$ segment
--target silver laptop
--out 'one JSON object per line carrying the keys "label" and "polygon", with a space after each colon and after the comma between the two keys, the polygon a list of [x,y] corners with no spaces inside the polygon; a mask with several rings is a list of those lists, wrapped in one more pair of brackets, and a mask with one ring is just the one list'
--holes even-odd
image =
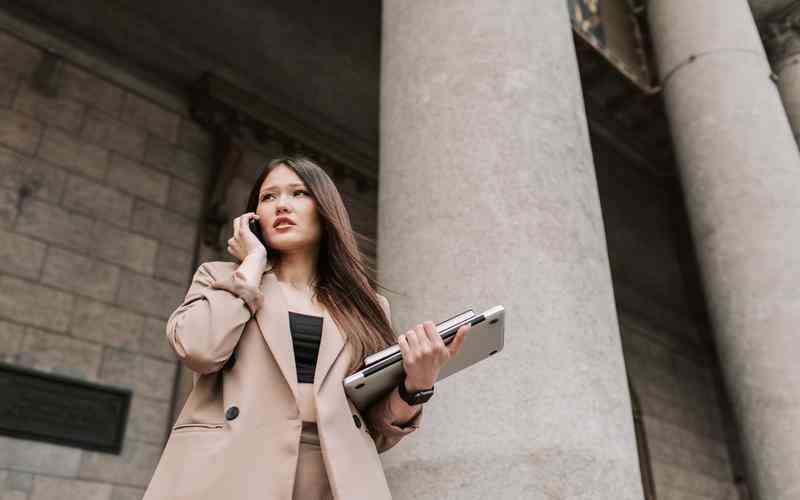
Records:
{"label": "silver laptop", "polygon": [[[437,324],[436,328],[445,344],[449,344],[453,339],[458,329],[468,322],[471,326],[457,355],[451,358],[439,372],[437,382],[502,350],[504,342],[505,309],[499,305],[478,314],[470,309]],[[344,379],[343,383],[346,394],[361,411],[392,390],[403,379],[402,354],[398,344],[388,348],[368,356],[364,360],[364,368]]]}

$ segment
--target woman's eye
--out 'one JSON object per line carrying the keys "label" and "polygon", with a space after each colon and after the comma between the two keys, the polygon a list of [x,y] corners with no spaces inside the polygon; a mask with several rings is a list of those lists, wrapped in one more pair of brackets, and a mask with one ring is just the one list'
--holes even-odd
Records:
{"label": "woman's eye", "polygon": [[[269,199],[270,197],[274,197],[274,193],[265,193],[260,199],[260,201],[265,201]],[[303,193],[304,195],[308,195],[308,192],[304,190],[298,190],[294,191],[295,196],[299,193]]]}

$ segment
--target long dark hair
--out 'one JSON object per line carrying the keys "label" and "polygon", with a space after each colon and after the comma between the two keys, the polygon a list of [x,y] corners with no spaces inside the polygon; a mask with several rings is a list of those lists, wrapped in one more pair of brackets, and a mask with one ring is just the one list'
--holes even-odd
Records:
{"label": "long dark hair", "polygon": [[[395,337],[377,296],[377,287],[385,288],[369,275],[364,264],[364,259],[357,245],[355,236],[346,207],[334,182],[322,168],[309,158],[301,156],[284,156],[272,160],[266,165],[253,186],[248,200],[246,212],[255,212],[258,205],[261,186],[271,171],[277,167],[283,165],[293,170],[304,183],[315,200],[322,231],[318,252],[317,273],[312,286],[315,298],[324,305],[339,326],[342,333],[353,348],[354,355],[348,368],[348,374],[357,371],[363,356],[378,351],[395,343]],[[268,247],[270,270],[279,266],[281,259],[280,253]]]}

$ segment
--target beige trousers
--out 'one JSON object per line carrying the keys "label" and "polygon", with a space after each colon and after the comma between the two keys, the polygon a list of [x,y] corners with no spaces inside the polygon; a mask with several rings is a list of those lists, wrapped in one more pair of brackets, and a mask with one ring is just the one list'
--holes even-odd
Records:
{"label": "beige trousers", "polygon": [[317,432],[316,424],[312,422],[303,422],[293,495],[293,500],[329,500],[333,499],[323,459]]}
{"label": "beige trousers", "polygon": [[314,406],[313,387],[311,383],[300,383],[298,394],[298,404],[303,422],[301,434],[298,460],[293,495],[293,500],[333,500],[328,478],[323,459],[316,424],[316,410]]}

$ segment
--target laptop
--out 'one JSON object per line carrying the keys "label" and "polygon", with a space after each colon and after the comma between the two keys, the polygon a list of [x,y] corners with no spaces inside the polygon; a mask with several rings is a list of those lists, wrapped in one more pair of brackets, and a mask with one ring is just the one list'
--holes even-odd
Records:
{"label": "laptop", "polygon": [[[505,310],[502,305],[498,305],[478,314],[469,309],[448,319],[436,324],[436,329],[446,345],[450,344],[459,328],[468,322],[471,326],[457,355],[451,357],[439,372],[437,382],[501,351],[504,344]],[[403,378],[402,353],[398,344],[392,346],[364,358],[364,368],[344,379],[343,383],[346,394],[360,410],[364,410],[396,387]]]}

